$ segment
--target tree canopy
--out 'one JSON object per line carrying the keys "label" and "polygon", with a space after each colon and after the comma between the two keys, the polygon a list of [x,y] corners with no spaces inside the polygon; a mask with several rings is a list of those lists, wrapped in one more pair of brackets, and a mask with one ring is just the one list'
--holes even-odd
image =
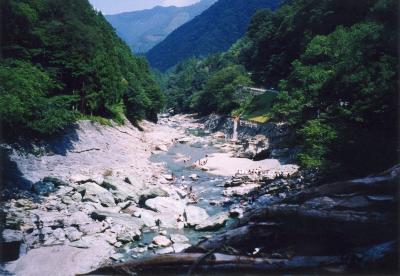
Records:
{"label": "tree canopy", "polygon": [[[242,110],[246,101],[238,101],[234,91],[238,85],[247,83],[268,88],[277,88],[279,96],[264,102],[272,106],[267,117],[272,121],[287,121],[296,135],[291,145],[302,148],[297,160],[303,167],[320,170],[331,176],[361,175],[366,173],[379,171],[396,162],[398,155],[398,124],[397,115],[398,107],[397,82],[398,78],[397,53],[397,3],[393,0],[368,0],[364,1],[332,0],[292,0],[285,2],[277,11],[261,10],[254,15],[249,25],[246,35],[225,53],[211,56],[202,60],[193,60],[182,63],[170,74],[167,89],[168,102],[181,111],[191,111],[207,114],[214,112],[229,115],[237,109]],[[263,108],[258,104],[252,103],[245,108]],[[249,110],[256,114],[258,110]]]}
{"label": "tree canopy", "polygon": [[[144,118],[156,120],[156,115],[163,103],[163,95],[151,77],[147,63],[143,58],[133,56],[128,48],[117,36],[112,28],[100,13],[96,12],[86,0],[73,0],[69,1],[55,0],[3,0],[1,4],[2,17],[1,76],[8,82],[0,82],[0,88],[2,92],[0,102],[6,105],[13,105],[1,110],[10,110],[0,118],[3,127],[11,126],[17,135],[27,131],[43,134],[54,133],[72,122],[71,118],[79,118],[83,115],[111,118],[121,122],[124,111],[132,122]],[[13,104],[25,107],[17,119],[9,112],[20,108]],[[28,101],[37,97],[42,99],[36,103]],[[40,90],[34,85],[39,85]]]}

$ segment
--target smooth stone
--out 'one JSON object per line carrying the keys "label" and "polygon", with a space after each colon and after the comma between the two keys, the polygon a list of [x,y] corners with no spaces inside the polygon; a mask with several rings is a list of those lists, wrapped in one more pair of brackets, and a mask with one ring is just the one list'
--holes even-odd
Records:
{"label": "smooth stone", "polygon": [[171,246],[173,247],[175,253],[179,253],[183,251],[191,246],[190,244],[182,243],[175,243]]}
{"label": "smooth stone", "polygon": [[76,192],[71,196],[71,199],[76,202],[81,202],[82,200],[82,195],[80,193]]}
{"label": "smooth stone", "polygon": [[66,235],[64,230],[62,228],[58,228],[54,230],[52,234],[53,234],[53,235],[57,240],[64,241],[66,239]]}
{"label": "smooth stone", "polygon": [[171,246],[168,247],[160,249],[159,249],[155,252],[158,254],[165,254],[174,253],[174,248]]}
{"label": "smooth stone", "polygon": [[185,208],[183,202],[175,200],[175,199],[168,197],[157,197],[150,199],[146,200],[145,205],[152,210],[161,213],[167,213],[171,215],[183,215]]}
{"label": "smooth stone", "polygon": [[209,219],[201,224],[197,225],[195,228],[195,230],[202,231],[210,231],[217,230],[224,226],[229,217],[229,214],[227,213],[222,213],[209,217]]}
{"label": "smooth stone", "polygon": [[192,227],[202,223],[207,220],[209,216],[206,211],[202,208],[195,206],[189,205],[191,206],[186,207],[185,212],[185,214],[187,225]]}
{"label": "smooth stone", "polygon": [[170,237],[173,243],[184,243],[189,242],[189,240],[186,236],[179,234],[171,234]]}
{"label": "smooth stone", "polygon": [[64,221],[65,225],[70,226],[79,226],[91,223],[93,221],[86,213],[80,211],[73,213],[71,216],[67,217]]}
{"label": "smooth stone", "polygon": [[67,196],[63,196],[61,200],[64,204],[71,205],[75,203],[75,202],[74,199],[73,201],[71,197]]}
{"label": "smooth stone", "polygon": [[108,207],[112,207],[116,206],[114,198],[112,194],[107,190],[95,183],[91,182],[80,185],[85,188],[85,195],[83,196],[83,200],[92,202],[99,203]]}
{"label": "smooth stone", "polygon": [[64,229],[65,233],[65,234],[67,237],[71,242],[79,240],[82,236],[83,234],[76,229],[75,227],[69,227]]}
{"label": "smooth stone", "polygon": [[172,241],[166,237],[162,235],[159,235],[154,237],[152,242],[157,245],[163,247],[167,247],[171,245],[172,243]]}

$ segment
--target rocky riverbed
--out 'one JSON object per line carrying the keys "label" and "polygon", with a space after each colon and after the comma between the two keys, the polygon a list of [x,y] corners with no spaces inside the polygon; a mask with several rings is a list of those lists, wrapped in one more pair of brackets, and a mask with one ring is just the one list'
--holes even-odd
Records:
{"label": "rocky riverbed", "polygon": [[188,116],[179,115],[169,118],[162,118],[158,124],[143,122],[140,131],[128,123],[123,126],[104,126],[88,121],[82,121],[60,138],[27,145],[2,145],[2,151],[7,157],[4,170],[6,183],[3,191],[2,216],[2,245],[9,251],[2,253],[2,272],[20,275],[48,275],[57,270],[64,276],[87,272],[107,263],[123,261],[153,254],[174,252],[178,253],[221,229],[250,204],[247,199],[249,194],[261,188],[260,179],[296,174],[298,168],[294,165],[283,165],[276,159],[257,161],[237,157],[243,145],[231,143],[231,135],[220,132],[210,134],[207,125]]}
{"label": "rocky riverbed", "polygon": [[[30,145],[1,145],[6,157],[4,170],[6,183],[2,192],[3,202],[1,206],[2,248],[1,274],[34,275],[72,275],[85,273],[104,267],[96,272],[101,274],[108,269],[114,274],[136,266],[143,267],[154,262],[155,267],[163,272],[165,267],[161,264],[175,259],[176,270],[189,271],[190,267],[179,265],[184,257],[196,262],[211,252],[221,252],[213,257],[215,262],[229,263],[232,255],[239,255],[247,263],[263,263],[260,269],[289,271],[293,268],[324,267],[333,263],[337,272],[344,272],[342,257],[351,258],[356,246],[379,246],[370,253],[389,252],[393,247],[394,227],[391,219],[397,198],[393,193],[398,190],[392,184],[399,176],[399,169],[395,168],[381,176],[340,183],[317,187],[312,173],[300,171],[296,164],[290,164],[297,149],[287,149],[285,141],[291,137],[285,124],[256,125],[248,122],[239,121],[234,135],[232,119],[214,116],[199,120],[187,115],[163,116],[157,124],[142,122],[140,131],[128,123],[123,126],[104,126],[88,121],[82,121],[60,138]],[[352,235],[344,234],[336,227],[341,224],[347,232],[358,224],[369,228],[364,238],[354,241]],[[379,238],[374,231],[380,226],[387,227]],[[347,244],[337,247],[332,241],[345,239]],[[383,191],[375,184],[379,182],[387,183]],[[310,226],[316,223],[322,225],[321,231]],[[393,242],[381,246],[379,242]],[[357,254],[368,254],[360,249]],[[163,259],[164,254],[171,257],[167,260]],[[337,254],[328,257],[319,254]],[[265,263],[274,265],[265,268]],[[373,238],[369,243],[368,236]]]}

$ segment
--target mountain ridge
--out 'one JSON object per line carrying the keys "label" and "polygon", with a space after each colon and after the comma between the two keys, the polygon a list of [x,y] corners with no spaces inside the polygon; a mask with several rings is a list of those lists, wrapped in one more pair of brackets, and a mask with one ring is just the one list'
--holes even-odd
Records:
{"label": "mountain ridge", "polygon": [[126,12],[112,15],[105,15],[105,17],[110,24],[115,28],[118,34],[129,46],[134,53],[145,53],[158,43],[160,42],[178,27],[194,18],[196,16],[200,14],[218,0],[203,0],[193,5],[183,7],[169,6],[170,7],[157,6],[153,8],[139,11]]}
{"label": "mountain ridge", "polygon": [[205,56],[209,54],[225,51],[244,34],[251,17],[259,9],[263,9],[267,8],[274,9],[278,7],[281,1],[279,0],[249,0],[245,2],[241,0],[220,0],[200,15],[176,29],[166,38],[145,54],[152,66],[162,71],[174,66],[183,60],[193,57]]}

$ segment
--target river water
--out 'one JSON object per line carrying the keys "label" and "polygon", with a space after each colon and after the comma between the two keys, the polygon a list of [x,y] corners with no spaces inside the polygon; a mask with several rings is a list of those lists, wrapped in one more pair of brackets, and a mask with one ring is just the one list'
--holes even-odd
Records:
{"label": "river water", "polygon": [[[193,167],[192,164],[196,161],[210,154],[220,152],[220,150],[212,143],[223,143],[225,140],[217,142],[213,141],[203,129],[187,129],[185,134],[201,137],[201,140],[194,143],[175,143],[167,152],[163,152],[153,155],[150,160],[156,163],[163,163],[168,171],[175,176],[176,179],[173,184],[179,187],[191,187],[199,202],[192,204],[206,210],[209,216],[212,216],[220,213],[229,211],[230,206],[236,202],[236,200],[223,195],[223,185],[228,179],[227,177],[217,176]],[[234,221],[230,219],[223,228],[216,231],[209,232],[205,231],[196,231],[192,228],[176,229],[166,229],[167,235],[174,234],[181,234],[186,236],[192,245],[204,238],[222,231]],[[130,248],[145,247],[151,243],[154,236],[159,235],[158,231],[153,231],[149,230],[144,232],[140,240],[130,245]],[[157,251],[148,250],[138,253],[134,253],[126,251],[126,257],[131,258],[133,256],[138,257],[142,257],[157,253]],[[189,176],[196,173],[198,180],[194,181]],[[189,160],[184,161],[185,158]]]}

